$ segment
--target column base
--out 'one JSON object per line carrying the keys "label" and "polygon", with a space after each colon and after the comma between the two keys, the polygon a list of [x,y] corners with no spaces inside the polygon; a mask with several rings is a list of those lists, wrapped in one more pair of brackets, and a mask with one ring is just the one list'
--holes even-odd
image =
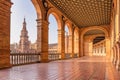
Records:
{"label": "column base", "polygon": [[116,68],[119,72],[120,70],[120,65],[119,60],[116,64]]}
{"label": "column base", "polygon": [[65,59],[65,54],[63,52],[61,55],[61,60],[64,59]]}
{"label": "column base", "polygon": [[40,56],[40,62],[44,63],[48,63],[49,62],[48,57],[48,51],[44,52],[40,52],[42,53]]}
{"label": "column base", "polygon": [[48,63],[50,61],[47,59],[43,59],[39,62],[44,63]]}
{"label": "column base", "polygon": [[70,57],[70,58],[74,58],[74,56],[71,52]]}
{"label": "column base", "polygon": [[12,64],[10,64],[10,51],[6,49],[0,49],[0,69],[4,68],[8,68],[12,67]]}
{"label": "column base", "polygon": [[0,63],[0,69],[11,68],[13,66],[10,64],[6,65],[6,64],[1,65]]}
{"label": "column base", "polygon": [[62,58],[60,59],[63,60],[66,58],[64,57]]}
{"label": "column base", "polygon": [[115,66],[117,61],[115,59],[114,61],[113,59],[113,63]]}
{"label": "column base", "polygon": [[120,64],[117,64],[116,67],[117,70],[120,71]]}

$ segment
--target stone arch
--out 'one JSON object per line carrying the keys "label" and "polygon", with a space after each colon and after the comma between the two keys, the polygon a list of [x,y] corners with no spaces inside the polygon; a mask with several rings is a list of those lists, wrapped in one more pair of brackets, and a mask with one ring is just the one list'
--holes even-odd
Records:
{"label": "stone arch", "polygon": [[[90,38],[90,42],[91,40],[93,42],[96,37],[102,37],[106,35],[102,34],[98,34],[96,35],[92,35],[94,36]],[[92,43],[93,44],[92,47],[92,54],[90,55],[93,55],[91,56],[96,55],[96,53],[94,54],[95,50],[94,52],[95,48],[93,46],[95,45]]]}
{"label": "stone arch", "polygon": [[77,26],[74,30],[74,34],[79,37],[79,28]]}
{"label": "stone arch", "polygon": [[116,56],[117,51],[116,50],[116,46],[114,46],[114,62],[113,62],[116,66],[117,55]]}
{"label": "stone arch", "polygon": [[45,13],[44,15],[45,12],[43,4],[40,0],[39,2],[36,0],[31,0],[36,10],[37,15],[37,19],[45,19]]}
{"label": "stone arch", "polygon": [[57,22],[58,26],[58,29],[63,29],[61,27],[62,25],[61,16],[57,14],[61,14],[54,8],[50,8],[47,13],[47,22],[49,18],[49,15],[52,14],[55,18]]}
{"label": "stone arch", "polygon": [[111,62],[114,62],[114,48],[112,46],[111,58]]}
{"label": "stone arch", "polygon": [[118,70],[120,63],[119,65],[120,61],[120,48],[119,50],[120,46],[120,43],[118,41],[116,44],[116,67]]}
{"label": "stone arch", "polygon": [[67,22],[66,20],[65,25],[67,25],[69,31],[69,35],[72,35],[72,25],[68,20]]}
{"label": "stone arch", "polygon": [[90,26],[92,27],[83,28],[81,31],[81,37],[83,37],[86,32],[92,30],[100,30],[104,32],[105,34],[105,36],[109,36],[109,33],[107,28],[106,27],[108,26]]}
{"label": "stone arch", "polygon": [[107,27],[109,26],[93,26],[89,27],[81,29],[80,34],[81,34],[80,38],[81,42],[80,41],[81,45],[81,54],[80,52],[81,56],[84,56],[84,53],[83,48],[84,50],[83,45],[83,37],[85,33],[91,30],[100,30],[104,32],[105,33],[105,37],[109,37],[108,27],[107,29]]}
{"label": "stone arch", "polygon": [[80,57],[79,50],[79,40],[80,42],[79,37],[79,28],[77,26],[74,30],[74,56],[78,57],[79,55]]}

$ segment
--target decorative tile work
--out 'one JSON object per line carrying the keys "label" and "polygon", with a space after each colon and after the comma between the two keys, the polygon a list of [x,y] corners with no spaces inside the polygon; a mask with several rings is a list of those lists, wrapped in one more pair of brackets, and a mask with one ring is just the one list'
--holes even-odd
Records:
{"label": "decorative tile work", "polygon": [[80,27],[94,26],[99,25],[105,25],[110,23],[111,13],[112,0],[48,0],[61,11],[72,21],[77,25]]}

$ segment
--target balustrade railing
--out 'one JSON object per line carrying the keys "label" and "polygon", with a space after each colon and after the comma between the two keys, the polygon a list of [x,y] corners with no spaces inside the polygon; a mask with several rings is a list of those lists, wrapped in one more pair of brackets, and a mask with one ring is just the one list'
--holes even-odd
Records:
{"label": "balustrade railing", "polygon": [[67,59],[71,58],[70,54],[69,53],[65,53],[65,58]]}
{"label": "balustrade railing", "polygon": [[[27,64],[40,62],[41,58],[39,53],[11,53],[10,56],[10,61],[12,65],[20,65]],[[61,58],[61,54],[59,53],[53,52],[49,52],[48,57],[48,58],[50,61],[55,60],[60,60]],[[65,56],[66,59],[71,58],[70,56],[71,55],[66,53]],[[77,57],[77,54],[74,54],[74,57]]]}
{"label": "balustrade railing", "polygon": [[28,64],[33,63],[40,62],[40,54],[36,53],[11,53],[10,56],[10,61],[12,65],[17,65]]}
{"label": "balustrade railing", "polygon": [[48,57],[49,60],[60,60],[61,58],[61,54],[57,53],[53,53],[49,52]]}
{"label": "balustrade railing", "polygon": [[78,58],[78,53],[75,53],[74,56],[74,58]]}

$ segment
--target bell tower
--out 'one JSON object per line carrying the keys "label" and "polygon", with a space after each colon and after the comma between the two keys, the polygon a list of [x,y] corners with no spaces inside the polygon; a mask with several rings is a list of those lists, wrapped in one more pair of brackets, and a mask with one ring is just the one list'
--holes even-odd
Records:
{"label": "bell tower", "polygon": [[29,51],[30,40],[29,42],[28,38],[29,38],[27,29],[26,28],[26,21],[24,17],[23,27],[21,31],[21,33],[19,45],[20,51],[21,53],[25,53]]}

